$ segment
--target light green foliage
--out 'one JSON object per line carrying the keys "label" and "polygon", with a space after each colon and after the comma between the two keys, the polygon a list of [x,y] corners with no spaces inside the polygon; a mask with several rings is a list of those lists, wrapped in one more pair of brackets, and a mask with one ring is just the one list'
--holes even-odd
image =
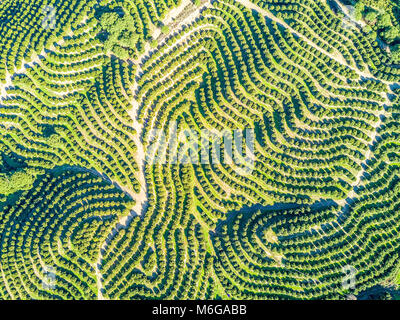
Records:
{"label": "light green foliage", "polygon": [[32,170],[23,169],[10,173],[9,175],[5,174],[0,174],[0,195],[9,195],[16,192],[20,190],[29,190],[33,185],[36,175]]}
{"label": "light green foliage", "polygon": [[[119,217],[126,214],[126,210],[130,203],[128,197],[109,183],[99,177],[89,173],[69,171],[62,171],[58,173],[49,173],[39,178],[36,186],[21,195],[16,201],[15,205],[5,206],[0,214],[1,218],[0,231],[2,235],[2,244],[14,242],[7,246],[7,254],[4,249],[0,250],[0,262],[3,272],[3,276],[0,287],[3,298],[36,299],[95,299],[97,294],[96,274],[91,264],[97,261],[99,253],[99,247],[110,232],[110,226],[114,224]],[[46,288],[42,284],[49,270],[55,275],[53,279],[52,287]],[[20,270],[15,261],[19,261],[25,265]],[[4,283],[9,284],[4,292]],[[26,282],[22,286],[21,281]]]}
{"label": "light green foliage", "polygon": [[371,40],[375,40],[377,36],[377,33],[374,31],[373,30],[371,26],[367,25],[365,26],[364,26],[363,30],[366,34],[367,38]]}
{"label": "light green foliage", "polygon": [[100,24],[103,30],[107,30],[108,31],[116,25],[118,20],[120,19],[119,14],[116,12],[106,12],[102,14],[100,20]]}
{"label": "light green foliage", "polygon": [[356,3],[355,8],[354,15],[356,20],[361,20],[363,16],[365,8],[364,2],[360,1]]}
{"label": "light green foliage", "polygon": [[369,33],[373,32],[371,31],[373,30],[371,26],[367,25],[363,27],[363,31],[368,34]]}
{"label": "light green foliage", "polygon": [[375,11],[370,11],[365,15],[365,19],[370,23],[374,23],[376,20],[378,16],[378,13]]}
{"label": "light green foliage", "polygon": [[396,64],[400,64],[400,44],[398,44],[394,46],[391,49],[391,55],[393,60]]}
{"label": "light green foliage", "polygon": [[54,148],[62,148],[64,144],[63,143],[60,136],[57,134],[53,134],[46,138],[48,144]]}
{"label": "light green foliage", "polygon": [[75,230],[71,238],[71,242],[74,247],[77,251],[81,255],[86,259],[91,262],[95,262],[98,256],[98,249],[104,241],[111,224],[113,220],[102,220],[98,218],[83,221]]}
{"label": "light green foliage", "polygon": [[380,15],[378,19],[378,26],[379,28],[383,28],[390,27],[392,24],[390,14],[386,13]]}
{"label": "light green foliage", "polygon": [[363,19],[373,29],[374,33],[369,33],[368,36],[373,41],[375,33],[385,42],[390,45],[397,44],[400,40],[400,31],[398,23],[395,21],[396,17],[399,13],[395,13],[396,10],[399,11],[399,8],[395,9],[396,5],[395,1],[385,0],[376,1],[372,0],[358,0],[355,6],[355,11],[356,19],[359,20]]}
{"label": "light green foliage", "polygon": [[129,50],[136,50],[136,45],[140,35],[136,32],[135,23],[131,15],[125,14],[121,18],[118,13],[114,12],[106,12],[101,15],[100,22],[103,32],[106,32],[106,39],[104,43],[105,52],[114,54],[121,59],[125,60],[129,58]]}
{"label": "light green foliage", "polygon": [[155,40],[151,40],[151,44],[150,42],[151,48],[156,48],[158,45],[158,41],[154,39]]}
{"label": "light green foliage", "polygon": [[392,44],[392,43],[400,38],[400,29],[397,27],[392,26],[384,30],[381,34],[382,37],[387,43]]}
{"label": "light green foliage", "polygon": [[162,25],[161,28],[162,33],[167,34],[169,33],[169,27],[165,25]]}
{"label": "light green foliage", "polygon": [[149,247],[148,251],[144,257],[142,262],[141,264],[143,268],[146,272],[150,272],[153,271],[153,270],[156,265],[157,261],[156,262],[157,257],[154,251],[150,248]]}
{"label": "light green foliage", "polygon": [[125,60],[129,58],[129,53],[128,49],[120,46],[116,44],[115,44],[111,47],[110,51],[114,54],[121,59]]}
{"label": "light green foliage", "polygon": [[[9,82],[1,91],[0,116],[0,299],[345,299],[347,294],[358,296],[381,285],[394,282],[400,266],[400,89],[400,69],[393,65],[399,50],[394,39],[390,56],[381,47],[381,41],[375,41],[376,34],[393,26],[378,27],[382,17],[371,17],[364,29],[352,28],[330,9],[325,0],[240,1],[230,0],[202,1],[202,12],[191,2],[160,0],[98,1],[82,0],[56,1],[63,9],[57,29],[38,32],[35,7],[46,4],[40,0],[13,5],[13,0],[0,1],[0,16],[4,17],[0,35],[0,80]],[[188,130],[201,138],[199,154],[212,145],[211,153],[221,153],[220,161],[209,163],[183,163],[169,158],[175,151],[181,160],[197,153],[194,145],[179,144],[179,150],[171,150],[174,134],[184,137]],[[224,153],[227,139],[200,136],[209,131],[242,136],[232,160]],[[356,288],[343,288],[344,267],[357,268]],[[379,10],[367,0],[356,9],[363,15]],[[42,280],[53,271],[54,287],[45,287]],[[242,172],[237,160],[245,158],[250,170]],[[143,157],[153,151],[161,163]],[[167,14],[173,7],[177,10],[173,16]]]}

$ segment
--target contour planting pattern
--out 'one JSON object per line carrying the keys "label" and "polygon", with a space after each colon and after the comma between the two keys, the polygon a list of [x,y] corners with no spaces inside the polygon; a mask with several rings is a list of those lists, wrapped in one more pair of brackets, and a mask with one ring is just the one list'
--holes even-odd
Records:
{"label": "contour planting pattern", "polygon": [[[372,37],[337,16],[325,0],[259,1],[237,0],[200,1],[146,0],[105,1],[6,1],[0,2],[0,99],[0,298],[5,299],[343,299],[350,293],[358,295],[378,285],[396,286],[398,281],[400,236],[400,69]],[[217,148],[226,146],[220,133],[236,133],[242,146],[234,145],[231,159],[221,152],[222,161],[212,161]],[[355,270],[355,287],[349,289],[342,285],[347,269]]]}

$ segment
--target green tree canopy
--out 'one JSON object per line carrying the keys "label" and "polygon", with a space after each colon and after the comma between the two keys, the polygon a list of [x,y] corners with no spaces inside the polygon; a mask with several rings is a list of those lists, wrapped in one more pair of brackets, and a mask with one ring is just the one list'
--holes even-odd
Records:
{"label": "green tree canopy", "polygon": [[134,20],[132,16],[125,14],[122,18],[118,13],[114,12],[107,12],[102,14],[100,18],[100,22],[102,29],[106,34],[106,38],[104,41],[104,47],[106,52],[108,53],[112,52],[114,54],[118,57],[125,60],[129,58],[129,50],[135,50],[135,47],[139,38],[139,34],[137,32],[135,27]]}

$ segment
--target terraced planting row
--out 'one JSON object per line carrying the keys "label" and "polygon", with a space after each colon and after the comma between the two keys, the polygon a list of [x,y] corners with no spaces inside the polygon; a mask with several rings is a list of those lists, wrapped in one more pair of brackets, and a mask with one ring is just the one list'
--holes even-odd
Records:
{"label": "terraced planting row", "polygon": [[[374,41],[357,29],[348,29],[323,0],[269,1],[225,0],[201,2],[192,19],[183,13],[193,6],[187,2],[131,0],[75,3],[64,4],[76,14],[51,31],[51,40],[42,40],[47,34],[38,36],[42,45],[32,47],[32,52],[41,52],[37,59],[28,54],[19,65],[17,51],[26,52],[18,40],[3,64],[5,85],[0,106],[1,156],[0,177],[9,184],[1,189],[3,200],[0,228],[0,294],[1,298],[99,299],[344,299],[350,294],[358,295],[377,285],[394,285],[398,270],[399,229],[398,216],[398,133],[400,71]],[[110,46],[104,33],[104,13],[108,19],[134,19],[136,45],[127,49],[125,39]],[[170,20],[174,28],[153,50],[149,43]],[[355,287],[347,288],[343,284],[348,267],[355,271]],[[223,152],[230,137],[234,137],[231,156]],[[117,47],[129,50],[128,58],[122,58]],[[13,183],[22,176],[24,183],[16,188]]]}

